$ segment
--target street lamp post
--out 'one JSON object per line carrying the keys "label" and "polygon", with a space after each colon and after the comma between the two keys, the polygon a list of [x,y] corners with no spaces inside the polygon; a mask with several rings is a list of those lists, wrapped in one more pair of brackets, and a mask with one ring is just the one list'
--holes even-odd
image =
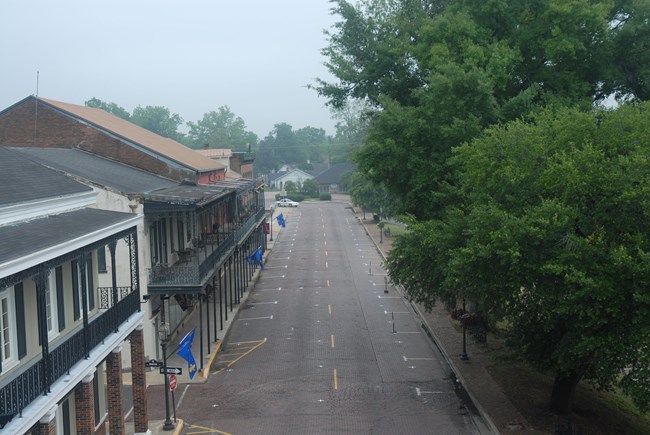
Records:
{"label": "street lamp post", "polygon": [[270,207],[270,241],[273,241],[273,217],[274,207],[272,204]]}
{"label": "street lamp post", "polygon": [[168,335],[168,328],[165,317],[165,300],[169,298],[166,296],[161,297],[161,323],[160,328],[158,331],[161,345],[163,361],[164,382],[165,404],[165,412],[166,418],[162,430],[169,431],[174,429],[174,425],[171,421],[169,407],[169,383],[167,372],[167,359]]}

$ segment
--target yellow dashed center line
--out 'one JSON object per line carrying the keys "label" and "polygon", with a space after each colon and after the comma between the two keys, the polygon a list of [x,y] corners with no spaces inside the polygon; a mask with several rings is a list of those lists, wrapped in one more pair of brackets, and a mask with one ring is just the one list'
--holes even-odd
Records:
{"label": "yellow dashed center line", "polygon": [[331,335],[331,345],[332,349],[335,348],[335,339],[334,335]]}
{"label": "yellow dashed center line", "polygon": [[328,263],[326,260],[325,267],[328,268]]}
{"label": "yellow dashed center line", "polygon": [[325,282],[327,283],[327,287],[330,287],[330,281],[328,280]]}
{"label": "yellow dashed center line", "polygon": [[332,314],[332,308],[331,304],[328,304],[328,310],[330,317]]}
{"label": "yellow dashed center line", "polygon": [[333,371],[334,390],[338,390],[338,386],[337,371],[335,368]]}

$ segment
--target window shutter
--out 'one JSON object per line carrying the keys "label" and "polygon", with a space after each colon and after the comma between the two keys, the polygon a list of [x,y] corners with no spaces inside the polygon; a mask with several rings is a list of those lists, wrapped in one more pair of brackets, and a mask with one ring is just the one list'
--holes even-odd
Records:
{"label": "window shutter", "polygon": [[92,254],[89,254],[87,263],[88,289],[87,288],[88,296],[88,310],[90,311],[95,308],[95,290],[93,274],[93,267]]}
{"label": "window shutter", "polygon": [[79,287],[77,267],[77,263],[74,259],[71,263],[72,280],[73,290],[73,318],[76,322],[80,318],[79,314],[80,312],[79,305],[79,294],[80,292]]}
{"label": "window shutter", "polygon": [[56,267],[56,286],[57,308],[58,320],[59,332],[65,330],[65,306],[63,282],[63,273],[62,266]]}
{"label": "window shutter", "polygon": [[26,339],[25,320],[24,298],[23,283],[15,284],[14,291],[16,319],[17,345],[18,355],[18,359],[23,358],[27,353]]}

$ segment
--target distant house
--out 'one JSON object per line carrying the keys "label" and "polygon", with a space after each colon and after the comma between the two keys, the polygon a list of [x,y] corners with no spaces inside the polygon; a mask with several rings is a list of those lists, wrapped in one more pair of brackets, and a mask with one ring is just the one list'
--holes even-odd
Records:
{"label": "distant house", "polygon": [[290,181],[294,183],[298,186],[302,186],[305,180],[314,179],[314,176],[306,172],[299,169],[294,169],[284,172],[279,172],[269,175],[268,183],[270,187],[279,190],[283,190],[287,182]]}
{"label": "distant house", "polygon": [[355,166],[351,163],[341,163],[333,165],[328,169],[322,172],[315,177],[319,184],[319,192],[340,193],[344,193],[346,190],[341,187],[341,180],[344,175],[355,170]]}
{"label": "distant house", "polygon": [[171,139],[163,137],[100,109],[76,105],[33,96],[30,96],[0,112],[0,143],[6,146],[20,147],[67,148],[78,148],[178,181],[188,180],[197,184],[208,184],[212,182],[225,179],[226,167],[216,161],[200,155],[189,148]]}

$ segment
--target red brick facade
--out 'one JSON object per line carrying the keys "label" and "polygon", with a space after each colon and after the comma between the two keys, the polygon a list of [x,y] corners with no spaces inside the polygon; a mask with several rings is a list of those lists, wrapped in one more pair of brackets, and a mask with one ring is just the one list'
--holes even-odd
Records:
{"label": "red brick facade", "polygon": [[75,390],[76,427],[76,431],[77,435],[90,435],[94,434],[95,425],[94,416],[94,396],[93,391],[92,376],[88,376],[89,380],[87,379],[78,384]]}
{"label": "red brick facade", "polygon": [[176,168],[172,168],[158,158],[140,151],[116,138],[109,135],[41,102],[38,105],[38,112],[35,111],[35,99],[27,99],[13,106],[0,115],[0,142],[3,146],[32,147],[79,148],[110,159],[122,162],[149,172],[180,181],[184,179],[194,179],[195,175],[191,170],[183,171]]}
{"label": "red brick facade", "polygon": [[144,338],[142,329],[137,329],[129,335],[131,356],[132,380],[132,384],[134,427],[135,433],[146,433],[148,429],[147,400],[145,363],[144,348]]}
{"label": "red brick facade", "polygon": [[108,408],[109,430],[112,435],[123,435],[125,431],[123,400],[123,387],[122,378],[121,355],[121,351],[117,350],[110,353],[106,360],[107,389],[108,397]]}

